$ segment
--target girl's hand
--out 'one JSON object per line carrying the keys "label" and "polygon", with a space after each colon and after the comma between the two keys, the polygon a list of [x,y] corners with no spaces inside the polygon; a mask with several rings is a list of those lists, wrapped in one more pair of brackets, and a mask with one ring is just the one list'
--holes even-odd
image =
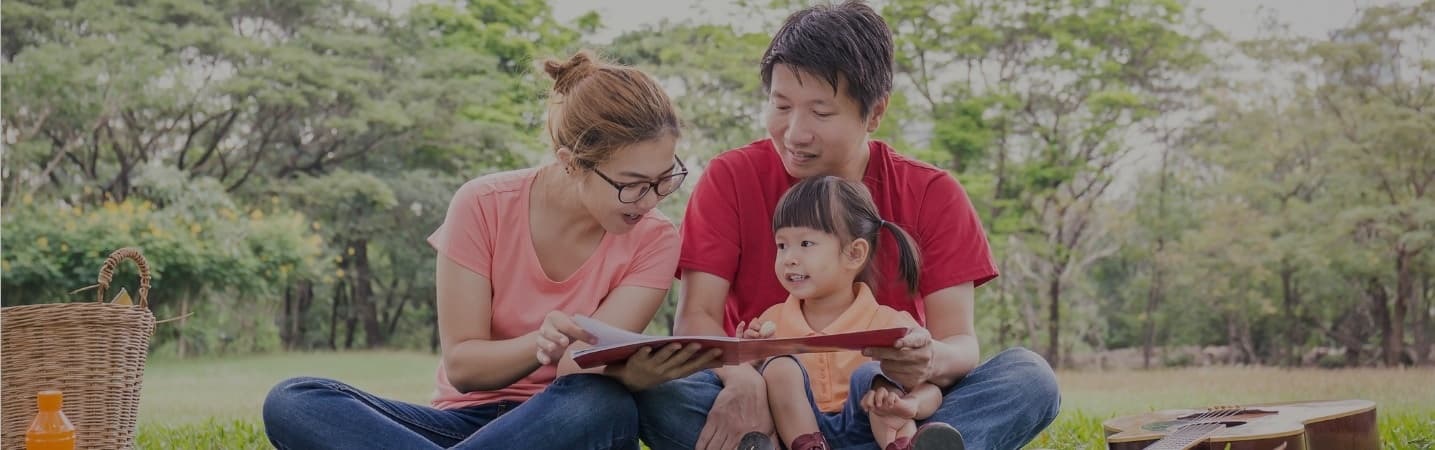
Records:
{"label": "girl's hand", "polygon": [[770,321],[766,321],[760,324],[756,322],[749,324],[745,322],[740,323],[737,328],[739,335],[742,339],[764,339],[772,337],[775,333],[776,329],[776,324]]}
{"label": "girl's hand", "polygon": [[596,338],[575,323],[568,314],[558,311],[552,311],[546,316],[536,336],[537,346],[536,358],[540,364],[546,365],[555,364],[562,359],[570,345],[576,341],[581,341],[596,345]]}

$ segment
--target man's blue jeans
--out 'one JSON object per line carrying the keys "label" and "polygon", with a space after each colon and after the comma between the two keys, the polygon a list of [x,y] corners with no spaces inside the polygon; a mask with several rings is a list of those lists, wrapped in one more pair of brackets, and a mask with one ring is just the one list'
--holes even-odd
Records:
{"label": "man's blue jeans", "polygon": [[286,380],[272,389],[263,405],[263,420],[269,440],[277,449],[423,449],[446,448],[479,449],[501,448],[564,449],[637,449],[637,411],[632,394],[616,381],[604,376],[592,374],[577,374],[558,378],[546,389],[525,402],[504,402],[451,410],[443,410],[379,398],[337,381],[305,377]]}
{"label": "man's blue jeans", "polygon": [[[933,416],[919,425],[934,421],[950,424],[962,433],[967,448],[986,450],[1017,450],[1033,439],[1054,420],[1059,411],[1060,397],[1054,372],[1041,356],[1023,348],[1013,348],[1002,352],[979,366],[955,385],[944,392],[942,404]],[[637,394],[641,434],[645,442],[654,450],[692,449],[706,421],[707,412],[722,388],[721,382],[710,370],[682,379],[672,381]],[[838,436],[828,436],[834,449],[877,449],[865,415],[858,415],[859,419],[847,421]],[[875,366],[864,366],[865,372],[871,372]]]}

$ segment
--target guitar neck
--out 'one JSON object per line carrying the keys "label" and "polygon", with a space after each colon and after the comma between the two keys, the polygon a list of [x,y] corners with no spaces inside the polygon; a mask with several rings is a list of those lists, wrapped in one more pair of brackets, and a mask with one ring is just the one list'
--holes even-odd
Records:
{"label": "guitar neck", "polygon": [[1147,446],[1144,450],[1185,450],[1190,449],[1204,442],[1210,435],[1225,426],[1219,423],[1202,423],[1186,426]]}

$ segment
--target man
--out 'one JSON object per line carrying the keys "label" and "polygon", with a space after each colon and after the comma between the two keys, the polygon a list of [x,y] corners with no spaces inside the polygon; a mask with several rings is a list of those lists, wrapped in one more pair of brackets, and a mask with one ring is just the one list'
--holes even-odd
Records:
{"label": "man", "polygon": [[[876,295],[879,303],[910,313],[931,332],[916,331],[891,348],[872,348],[863,352],[880,361],[883,374],[902,387],[929,381],[943,388],[943,403],[927,423],[952,425],[972,449],[1017,449],[1032,439],[1054,419],[1060,407],[1055,375],[1043,359],[1027,349],[1010,349],[981,364],[973,316],[974,288],[997,276],[983,229],[965,192],[949,174],[928,164],[905,157],[886,144],[869,138],[885,114],[893,84],[893,46],[891,33],[883,18],[865,4],[851,1],[837,5],[816,6],[791,14],[775,35],[761,62],[761,77],[768,96],[766,126],[770,137],[713,158],[690,199],[682,228],[683,244],[679,270],[684,290],[676,318],[676,335],[731,335],[735,326],[788,297],[772,269],[776,250],[771,229],[773,211],[781,195],[801,178],[831,174],[861,182],[869,189],[883,218],[907,229],[917,241],[923,264],[917,296],[909,296],[896,268],[895,251],[878,250]],[[742,364],[704,372],[656,387],[638,395],[644,440],[656,450],[673,448],[732,449],[750,432],[774,433],[761,374]],[[854,424],[837,436],[827,436],[833,447],[875,447],[867,424]],[[897,247],[886,233],[877,247],[891,250]]]}

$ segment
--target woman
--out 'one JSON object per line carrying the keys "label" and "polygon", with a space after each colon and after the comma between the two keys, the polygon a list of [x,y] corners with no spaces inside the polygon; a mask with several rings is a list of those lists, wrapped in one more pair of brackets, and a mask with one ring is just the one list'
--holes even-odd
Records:
{"label": "woman", "polygon": [[294,378],[276,385],[264,403],[264,421],[270,441],[279,449],[342,448],[637,448],[637,410],[631,393],[712,365],[716,352],[697,353],[696,347],[641,352],[625,364],[584,371],[577,368],[568,352],[592,343],[593,338],[570,319],[581,314],[636,333],[651,320],[669,288],[678,261],[679,237],[672,223],[653,208],[682,184],[687,171],[674,152],[680,124],[671,101],[654,79],[637,70],[596,61],[590,53],[580,52],[566,62],[546,61],[544,69],[555,81],[548,109],[548,129],[557,162],[539,167],[482,176],[467,183],[454,194],[444,224],[427,239],[437,251],[437,308],[442,354],[432,406],[420,406],[378,398],[337,381],[314,378]]}

